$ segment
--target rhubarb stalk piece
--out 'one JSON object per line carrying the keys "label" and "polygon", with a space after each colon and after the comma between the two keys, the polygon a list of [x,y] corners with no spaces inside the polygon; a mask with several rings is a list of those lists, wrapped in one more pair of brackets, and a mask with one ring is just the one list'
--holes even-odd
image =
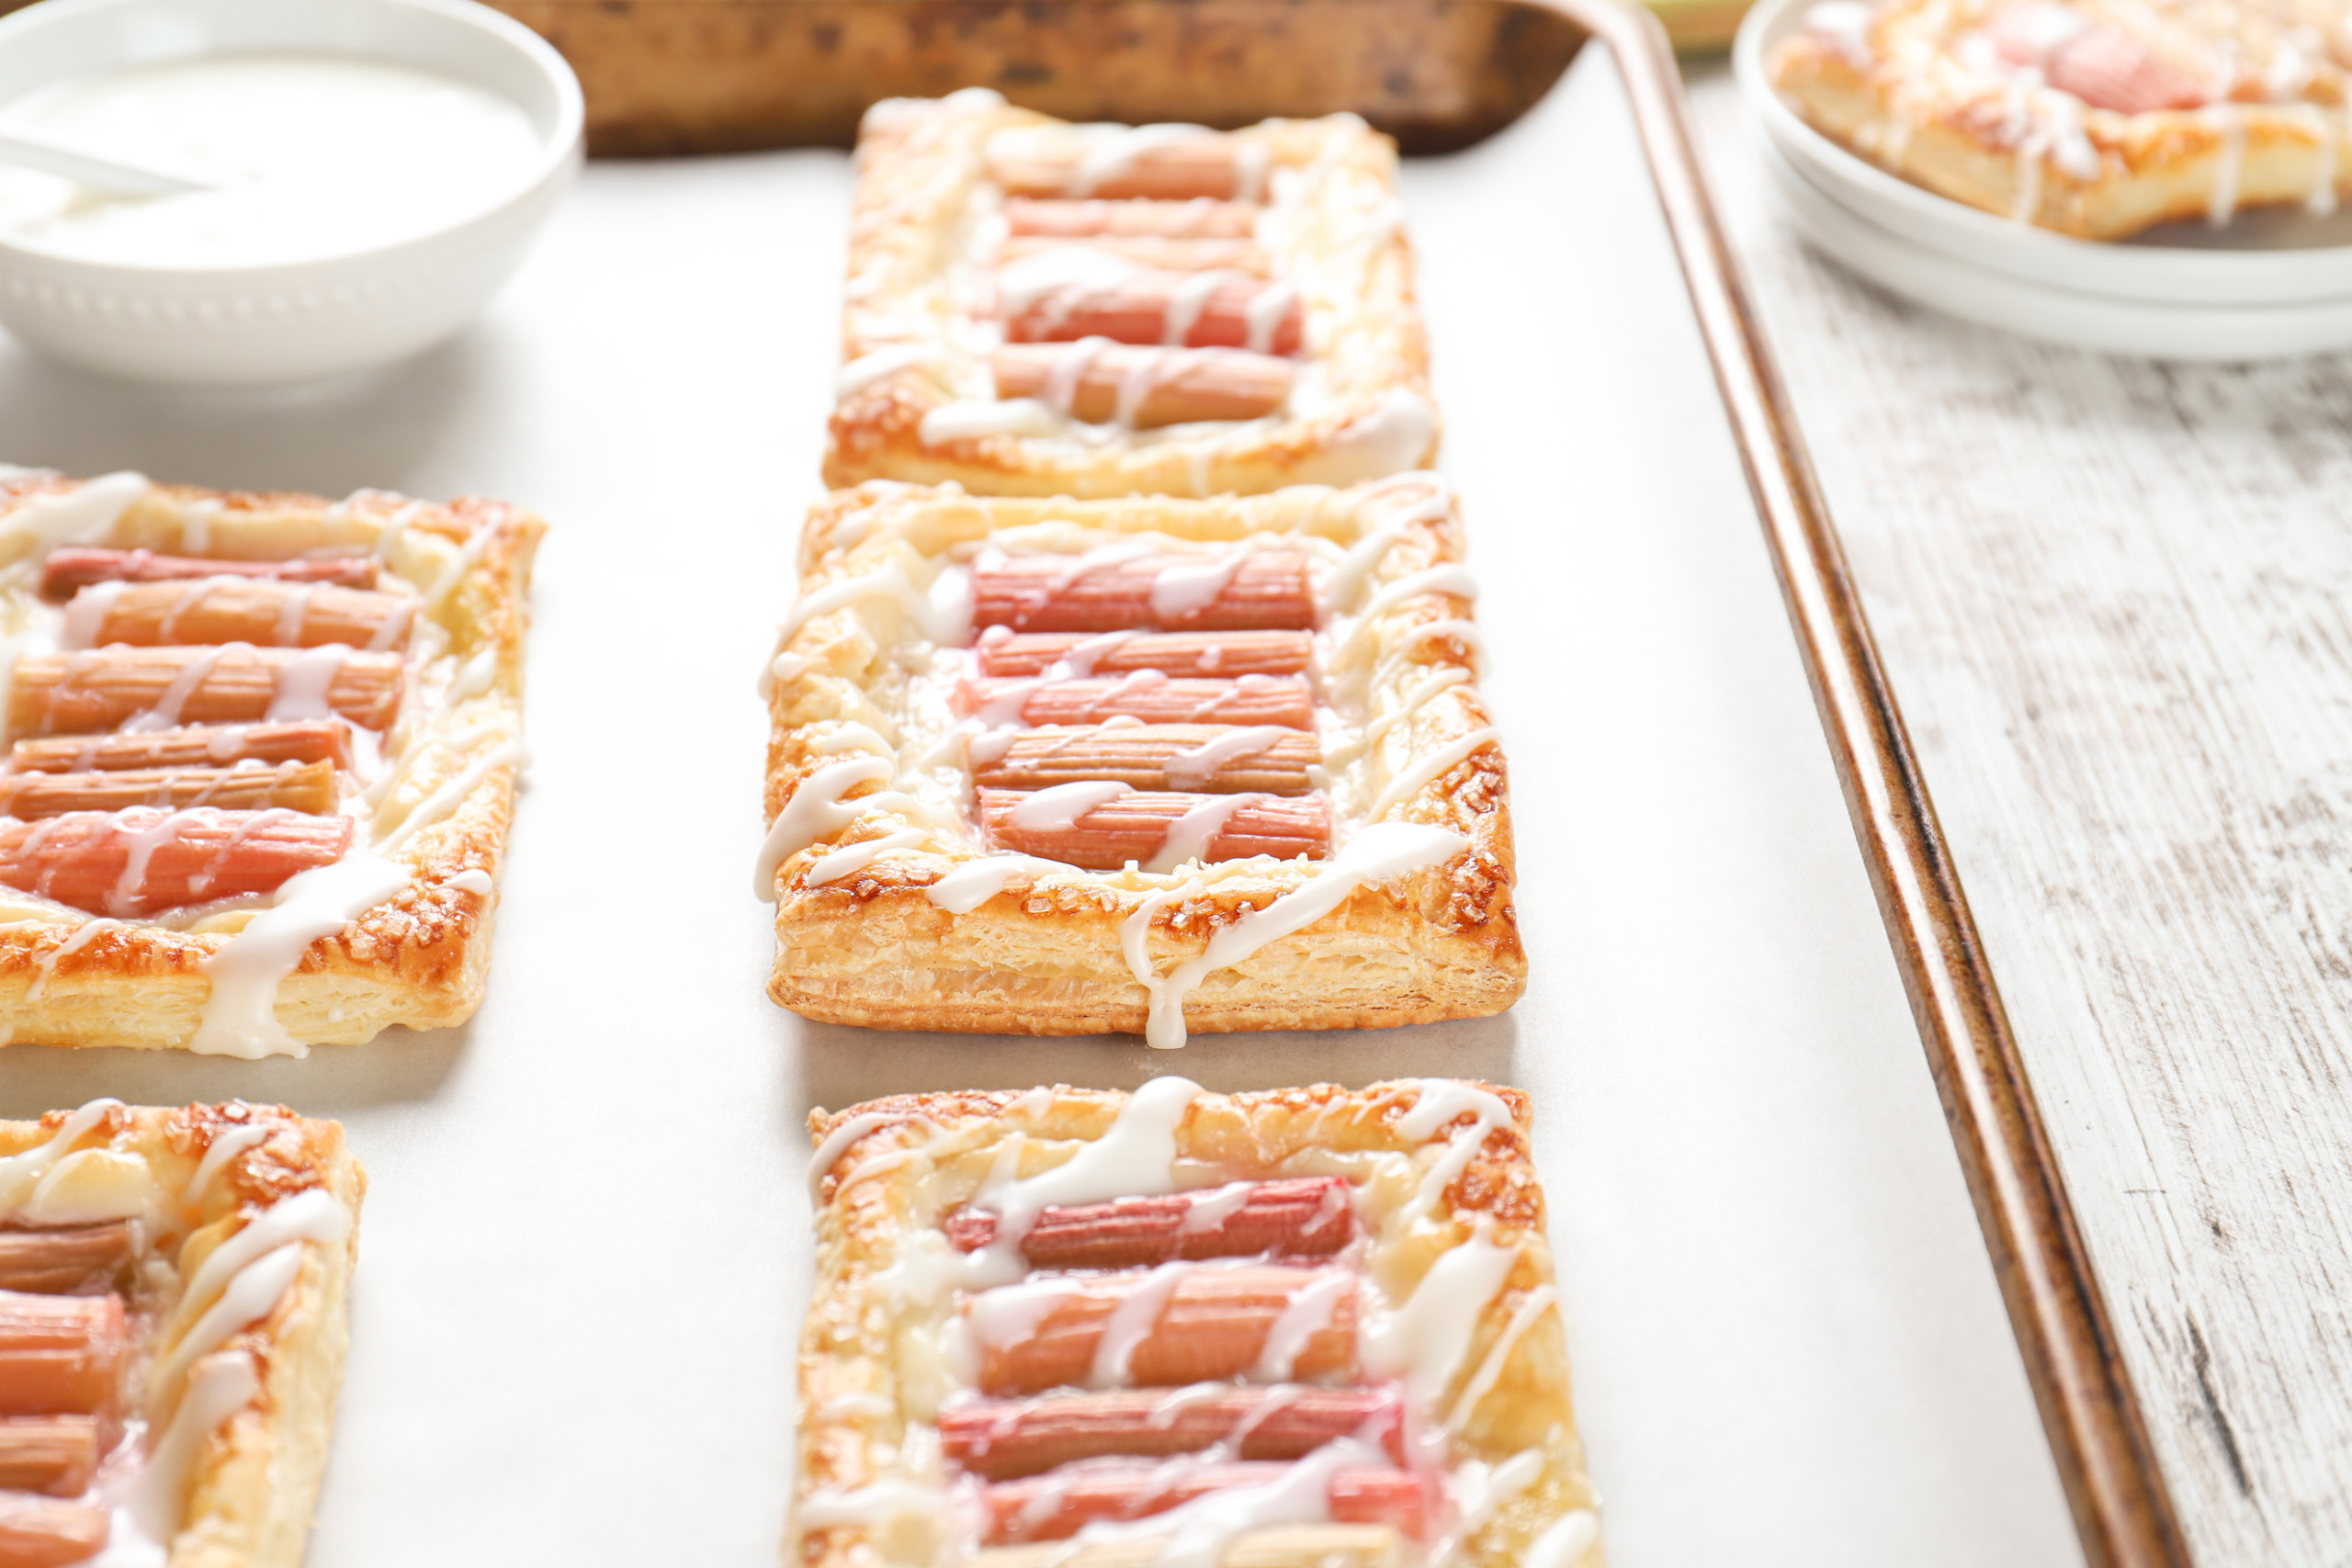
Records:
{"label": "rhubarb stalk piece", "polygon": [[374,589],[379,579],[379,562],[368,556],[277,560],[242,560],[168,556],[143,549],[130,550],[68,547],[51,550],[43,559],[40,593],[52,601],[69,600],[81,588],[103,581],[147,582],[222,576],[234,576],[291,583],[322,583],[355,589]]}
{"label": "rhubarb stalk piece", "polygon": [[1239,422],[1262,418],[1279,412],[1287,401],[1295,375],[1291,359],[1237,348],[1170,348],[1114,344],[1104,338],[1068,344],[1010,344],[994,351],[989,363],[999,399],[1041,398],[1083,423],[1119,423],[1138,430],[1200,422]]}
{"label": "rhubarb stalk piece", "polygon": [[0,1492],[0,1568],[62,1568],[64,1564],[84,1562],[107,1544],[110,1517],[103,1509],[74,1501]]}
{"label": "rhubarb stalk piece", "polygon": [[[1400,1560],[1396,1531],[1387,1526],[1342,1524],[1291,1524],[1246,1530],[1223,1541],[1215,1559],[1216,1568],[1395,1568]],[[1077,1542],[1052,1542],[983,1550],[971,1558],[972,1568],[1156,1568],[1170,1561],[1168,1538],[1123,1536],[1113,1539]]]}
{"label": "rhubarb stalk piece", "polygon": [[1017,344],[1071,343],[1095,336],[1127,344],[1246,349],[1260,355],[1294,355],[1302,347],[1304,317],[1295,287],[1236,274],[1138,271],[1112,281],[1069,281],[1023,299],[1004,321],[1006,341]]}
{"label": "rhubarb stalk piece", "polygon": [[[997,1545],[1066,1540],[1089,1524],[1147,1518],[1212,1494],[1278,1483],[1292,1467],[1273,1461],[1190,1464],[1144,1460],[1131,1463],[1106,1462],[984,1487],[981,1494],[984,1545]],[[1430,1511],[1425,1483],[1418,1473],[1399,1469],[1350,1467],[1331,1472],[1326,1502],[1331,1523],[1385,1524],[1414,1539],[1426,1538]]]}
{"label": "rhubarb stalk piece", "polygon": [[1312,734],[1284,728],[1197,725],[1107,725],[1086,729],[1023,731],[1008,736],[978,735],[971,743],[974,779],[983,788],[1042,791],[1068,784],[1100,781],[1123,783],[1136,790],[1303,795],[1313,788],[1309,771],[1320,762],[1319,744]]}
{"label": "rhubarb stalk piece", "polygon": [[1394,1384],[1368,1388],[1236,1388],[1228,1391],[1148,1390],[1063,1394],[1035,1399],[975,1402],[942,1411],[939,1430],[945,1457],[968,1472],[997,1482],[1038,1474],[1067,1463],[1114,1456],[1170,1457],[1229,1443],[1239,1460],[1295,1460],[1340,1438],[1354,1437],[1381,1448],[1401,1463],[1405,1457],[1405,1406]]}
{"label": "rhubarb stalk piece", "polygon": [[243,812],[200,807],[174,811],[137,807],[119,813],[75,813],[28,823],[0,823],[0,884],[98,915],[118,919],[148,918],[164,909],[229,897],[272,893],[299,873],[335,863],[349,848],[355,828],[350,818],[305,816],[288,811]]}
{"label": "rhubarb stalk piece", "polygon": [[0,813],[28,820],[78,812],[111,812],[140,805],[181,808],[208,806],[240,810],[283,808],[321,816],[334,811],[337,802],[334,768],[326,761],[264,766],[0,775]]}
{"label": "rhubarb stalk piece", "polygon": [[1076,675],[1119,675],[1149,670],[1178,677],[1284,676],[1302,673],[1309,668],[1313,639],[1308,632],[1293,630],[1194,633],[1012,633],[1000,627],[977,643],[978,671],[985,677],[1035,677],[1063,666]]}
{"label": "rhubarb stalk piece", "polygon": [[[1125,1198],[1102,1203],[1046,1206],[1021,1240],[1021,1255],[1033,1268],[1060,1269],[1135,1268],[1171,1261],[1264,1255],[1292,1258],[1326,1257],[1341,1250],[1356,1235],[1349,1183],[1340,1177],[1321,1176],[1244,1182],[1163,1196]],[[989,1245],[996,1237],[998,1217],[992,1211],[967,1207],[951,1213],[942,1228],[958,1250],[969,1252]]]}
{"label": "rhubarb stalk piece", "polygon": [[[1171,1387],[1259,1374],[1266,1382],[1348,1378],[1355,1371],[1357,1292],[1354,1275],[1343,1270],[1283,1267],[1170,1264],[1150,1272],[1036,1282],[978,1293],[966,1302],[966,1321],[980,1351],[978,1386],[989,1394],[1030,1393],[1091,1382]],[[1051,1297],[1040,1313],[1032,1293],[1043,1292]]]}
{"label": "rhubarb stalk piece", "polygon": [[230,723],[336,716],[366,728],[386,730],[395,716],[401,694],[402,662],[400,654],[333,649],[293,650],[232,645],[197,648],[104,648],[70,654],[25,656],[17,662],[8,706],[9,728],[17,735],[47,736],[115,729],[135,719],[163,728],[187,723]]}
{"label": "rhubarb stalk piece", "polygon": [[139,646],[209,645],[242,642],[266,647],[309,648],[334,644],[381,650],[401,648],[407,642],[420,601],[412,595],[221,575],[188,582],[107,582],[81,590],[65,609],[69,646],[92,647],[120,643]]}
{"label": "rhubarb stalk piece", "polygon": [[1216,723],[1250,726],[1272,725],[1305,730],[1313,727],[1313,695],[1304,679],[1249,674],[1230,679],[1175,678],[1155,670],[1139,670],[1123,675],[1041,682],[982,677],[966,682],[959,694],[966,712],[1030,726],[1083,725],[1124,716],[1149,723]]}
{"label": "rhubarb stalk piece", "polygon": [[996,254],[1000,264],[1011,264],[1074,246],[1106,254],[1154,270],[1177,273],[1227,271],[1265,277],[1273,270],[1271,259],[1260,246],[1248,238],[1203,238],[1108,234],[1080,236],[1013,236],[1001,243]]}
{"label": "rhubarb stalk piece", "polygon": [[0,1416],[103,1413],[114,1408],[130,1349],[123,1303],[119,1296],[66,1296],[0,1292]]}
{"label": "rhubarb stalk piece", "polygon": [[1256,203],[1209,199],[1169,200],[1043,199],[1012,196],[1004,202],[1002,209],[1009,235],[1061,237],[1126,236],[1190,239],[1247,240],[1252,236],[1261,209]]}
{"label": "rhubarb stalk piece", "polygon": [[92,1414],[16,1416],[0,1417],[0,1491],[36,1492],[68,1497],[78,1496],[89,1486],[101,1456],[98,1418]]}
{"label": "rhubarb stalk piece", "polygon": [[1259,794],[1210,794],[1136,790],[1111,796],[1077,815],[1047,806],[1035,818],[1024,817],[1024,807],[1039,798],[1033,793],[983,788],[978,795],[983,827],[990,847],[1092,870],[1117,870],[1133,862],[1154,871],[1169,871],[1189,861],[1215,863],[1262,855],[1283,860],[1327,858],[1331,832],[1329,808],[1320,795],[1288,798]]}
{"label": "rhubarb stalk piece", "polygon": [[114,1280],[129,1266],[133,1252],[129,1224],[118,1223],[55,1229],[0,1229],[0,1291],[52,1293],[78,1293]]}
{"label": "rhubarb stalk piece", "polygon": [[1005,626],[1015,632],[1104,633],[1132,628],[1190,632],[1310,630],[1317,623],[1317,608],[1306,558],[1295,551],[1237,549],[1218,556],[1155,555],[1095,557],[1041,554],[1011,556],[980,564],[972,573],[976,626]]}
{"label": "rhubarb stalk piece", "polygon": [[187,726],[164,729],[17,741],[8,762],[13,772],[78,773],[99,771],[149,771],[195,767],[227,767],[247,760],[271,764],[323,761],[346,769],[352,761],[348,727],[339,718],[297,722]]}
{"label": "rhubarb stalk piece", "polygon": [[1127,142],[1124,147],[1067,127],[1038,127],[997,133],[987,145],[988,172],[1009,197],[1144,198],[1159,201],[1255,199],[1264,175],[1264,152],[1210,130],[1179,140]]}

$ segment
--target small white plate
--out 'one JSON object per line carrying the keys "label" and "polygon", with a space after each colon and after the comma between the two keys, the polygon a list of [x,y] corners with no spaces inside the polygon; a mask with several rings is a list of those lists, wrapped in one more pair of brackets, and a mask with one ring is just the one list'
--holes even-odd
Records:
{"label": "small white plate", "polygon": [[2171,224],[2128,243],[2089,243],[1985,213],[1904,181],[1813,130],[1781,100],[1767,81],[1763,62],[1772,48],[1799,28],[1813,0],[1764,0],[1744,25],[1735,51],[1735,67],[1744,100],[1762,129],[1767,161],[1801,231],[1836,259],[1906,298],[1984,324],[2058,341],[2154,356],[2225,359],[2272,357],[2352,346],[2352,210],[2322,217],[2287,209],[2249,211],[2218,231],[2201,224]]}

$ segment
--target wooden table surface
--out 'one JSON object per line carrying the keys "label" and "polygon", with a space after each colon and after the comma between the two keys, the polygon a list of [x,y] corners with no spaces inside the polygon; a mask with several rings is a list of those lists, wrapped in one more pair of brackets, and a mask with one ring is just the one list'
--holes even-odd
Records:
{"label": "wooden table surface", "polygon": [[2340,355],[2245,367],[2131,361],[2011,339],[1895,301],[1801,247],[1774,205],[1726,70],[1690,73],[1699,132],[1984,935],[2184,1526],[2199,1564],[2338,1564],[2352,1553],[2352,359]]}

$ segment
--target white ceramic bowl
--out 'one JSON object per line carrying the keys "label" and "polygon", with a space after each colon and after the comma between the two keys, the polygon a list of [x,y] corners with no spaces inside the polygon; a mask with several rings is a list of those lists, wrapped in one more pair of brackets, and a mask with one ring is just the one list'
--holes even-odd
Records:
{"label": "white ceramic bowl", "polygon": [[2352,210],[2324,219],[2277,209],[2245,213],[2222,229],[2175,223],[2128,243],[2086,242],[1988,214],[1900,179],[1812,129],[1770,87],[1763,62],[1775,45],[1799,29],[1813,0],[1763,0],[1742,25],[1733,62],[1744,101],[1762,132],[1765,161],[1798,231],[1834,259],[1906,299],[1984,324],[2054,341],[2153,356],[2224,360],[2272,357],[2352,346]]}
{"label": "white ceramic bowl", "polygon": [[505,96],[522,107],[540,140],[540,157],[506,194],[475,214],[397,243],[290,265],[204,268],[119,265],[63,257],[0,236],[0,322],[44,353],[96,371],[137,380],[189,386],[262,387],[316,379],[390,363],[449,335],[475,317],[515,269],[582,163],[582,101],[576,77],[552,48],[523,26],[470,0],[46,0],[0,20],[0,105],[62,80],[130,65],[225,52],[301,52],[346,55],[442,73]]}

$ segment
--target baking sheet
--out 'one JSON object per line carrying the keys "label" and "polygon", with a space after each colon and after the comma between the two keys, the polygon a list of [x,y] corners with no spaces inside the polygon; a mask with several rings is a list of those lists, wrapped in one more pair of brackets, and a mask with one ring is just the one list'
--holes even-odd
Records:
{"label": "baking sheet", "polygon": [[187,401],[99,385],[0,348],[0,457],[219,483],[511,494],[557,522],[541,560],[528,716],[534,760],[508,865],[491,997],[470,1028],[261,1064],[109,1053],[0,1052],[0,1112],[25,1115],[106,1092],[156,1102],[243,1094],[345,1119],[372,1171],[344,1404],[311,1560],[316,1568],[498,1562],[763,1564],[777,1560],[789,1460],[791,1353],[808,1278],[805,1111],[906,1089],[1132,1083],[1173,1069],[1221,1089],[1444,1071],[1516,1082],[1534,1094],[1586,1432],[1617,1564],[2066,1564],[2080,1560],[1609,62],[1594,51],[1530,118],[1480,149],[1406,174],[1449,425],[1446,468],[1464,495],[1519,818],[1530,995],[1502,1020],[1374,1033],[1203,1037],[1172,1057],[1125,1041],[1027,1041],[876,1033],[802,1024],[763,999],[770,936],[751,888],[764,731],[752,681],[785,605],[797,513],[814,493],[849,188],[846,160],[827,152],[593,168],[526,272],[479,328],[390,377],[314,394]]}

